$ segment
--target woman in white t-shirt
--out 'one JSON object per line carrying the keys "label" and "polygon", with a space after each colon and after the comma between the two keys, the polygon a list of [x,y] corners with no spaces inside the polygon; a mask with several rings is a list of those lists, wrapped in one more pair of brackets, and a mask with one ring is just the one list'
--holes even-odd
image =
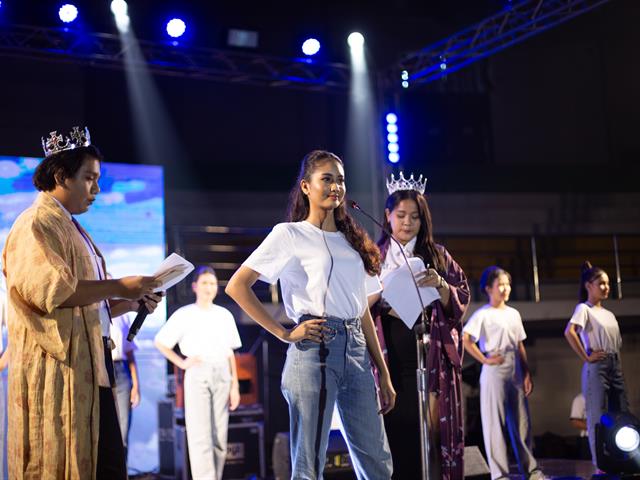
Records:
{"label": "woman in white t-shirt", "polygon": [[[229,410],[235,410],[239,404],[240,396],[235,358],[233,350],[241,347],[241,342],[233,316],[228,310],[213,303],[218,291],[217,276],[210,266],[201,266],[194,271],[192,287],[196,295],[196,303],[185,306],[174,312],[155,337],[155,345],[168,360],[185,371],[184,383],[185,417],[191,474],[194,480],[221,480],[227,451],[227,439]],[[177,343],[184,358],[172,351]]]}
{"label": "woman in white t-shirt", "polygon": [[511,275],[496,265],[484,270],[479,283],[488,296],[490,302],[475,312],[464,326],[463,333],[463,340],[466,351],[483,364],[480,380],[480,398],[482,427],[486,454],[490,468],[492,480],[509,478],[509,463],[507,453],[506,436],[508,431],[514,432],[511,438],[513,451],[517,453],[516,457],[521,471],[528,479],[541,479],[545,478],[532,454],[530,424],[530,418],[527,399],[534,388],[528,366],[526,352],[523,342],[526,336],[521,317],[517,310],[507,305],[511,290]]}
{"label": "woman in white t-shirt", "polygon": [[[395,395],[376,335],[374,325],[367,304],[367,295],[382,290],[376,276],[380,267],[379,251],[364,230],[346,212],[343,162],[334,154],[324,151],[312,151],[303,159],[299,176],[290,196],[289,223],[278,224],[231,278],[226,291],[254,320],[282,341],[290,343],[282,379],[282,391],[289,405],[292,464],[292,479],[322,479],[333,408],[337,405],[358,479],[389,480],[392,472],[392,462],[381,414],[393,409]],[[289,330],[271,317],[250,288],[259,279],[272,284],[279,280],[287,315],[298,325]],[[380,407],[371,368],[371,360],[380,372]]]}
{"label": "woman in white t-shirt", "polygon": [[594,267],[587,261],[582,265],[580,287],[580,300],[565,330],[565,337],[571,347],[584,363],[582,371],[582,391],[586,401],[587,429],[593,464],[596,465],[595,427],[604,412],[625,412],[629,409],[619,352],[622,342],[619,326],[614,314],[602,306],[602,301],[608,298],[610,291],[608,274],[598,267]]}

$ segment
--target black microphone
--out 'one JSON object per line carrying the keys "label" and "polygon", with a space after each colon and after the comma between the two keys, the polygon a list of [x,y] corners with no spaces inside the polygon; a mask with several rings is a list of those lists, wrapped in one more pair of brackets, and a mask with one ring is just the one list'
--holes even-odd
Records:
{"label": "black microphone", "polygon": [[140,306],[136,316],[128,331],[127,339],[130,343],[134,338],[138,332],[149,313],[144,301],[145,300],[141,300],[138,302]]}
{"label": "black microphone", "polygon": [[[398,246],[411,275],[421,306],[423,314],[424,323],[428,321],[424,314],[426,308],[419,291],[419,287],[406,255],[402,244],[393,236],[392,232],[371,215],[361,208],[359,204],[352,200],[350,203],[351,208],[360,212],[372,221],[378,226],[388,235],[391,240],[395,242]],[[428,333],[428,326],[424,325],[425,333]]]}

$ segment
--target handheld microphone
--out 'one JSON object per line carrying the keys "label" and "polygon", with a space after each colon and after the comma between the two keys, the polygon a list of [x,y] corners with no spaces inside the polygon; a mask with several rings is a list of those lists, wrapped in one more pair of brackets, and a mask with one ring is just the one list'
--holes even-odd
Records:
{"label": "handheld microphone", "polygon": [[429,331],[427,323],[429,321],[424,314],[426,308],[420,293],[418,284],[415,278],[414,272],[412,270],[404,249],[401,243],[393,236],[392,232],[371,215],[361,208],[359,204],[355,201],[351,200],[350,203],[351,208],[360,212],[372,221],[384,231],[388,235],[391,240],[395,242],[398,246],[409,271],[411,275],[422,310],[423,324],[426,333],[428,334]]}
{"label": "handheld microphone", "polygon": [[128,331],[127,340],[131,342],[134,338],[138,332],[149,313],[149,312],[143,300],[141,300],[138,302],[140,306],[136,316]]}

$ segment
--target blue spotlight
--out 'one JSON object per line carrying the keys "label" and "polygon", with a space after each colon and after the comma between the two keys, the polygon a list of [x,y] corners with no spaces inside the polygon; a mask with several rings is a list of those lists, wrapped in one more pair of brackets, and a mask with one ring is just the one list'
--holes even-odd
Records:
{"label": "blue spotlight", "polygon": [[167,33],[170,37],[175,38],[179,38],[184,34],[186,30],[186,26],[185,22],[181,19],[177,18],[173,18],[167,23],[166,28]]}
{"label": "blue spotlight", "polygon": [[399,142],[398,129],[398,116],[394,113],[388,113],[385,117],[387,123],[386,128],[388,133],[387,136],[387,140],[388,160],[392,163],[396,163],[400,160],[399,151],[399,147],[398,140]]}
{"label": "blue spotlight", "polygon": [[309,38],[303,42],[302,47],[302,52],[308,56],[312,56],[319,52],[321,46],[319,41],[314,38]]}
{"label": "blue spotlight", "polygon": [[62,22],[66,23],[70,23],[76,20],[78,15],[78,11],[77,7],[71,4],[65,4],[60,7],[59,12],[59,17]]}
{"label": "blue spotlight", "polygon": [[409,87],[409,82],[407,81],[402,81],[402,87],[406,89]]}
{"label": "blue spotlight", "polygon": [[444,61],[440,63],[440,69],[443,70],[443,71],[447,69],[447,65]]}

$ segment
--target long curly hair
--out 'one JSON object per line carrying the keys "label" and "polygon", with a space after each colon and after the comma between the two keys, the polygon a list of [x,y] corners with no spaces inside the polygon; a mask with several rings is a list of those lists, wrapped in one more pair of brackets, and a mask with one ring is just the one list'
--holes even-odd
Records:
{"label": "long curly hair", "polygon": [[[345,203],[346,196],[334,211],[334,217],[337,229],[343,233],[351,247],[358,252],[364,264],[366,270],[371,276],[380,273],[380,252],[365,230],[357,224],[347,211]],[[322,150],[314,150],[307,154],[302,160],[298,177],[290,193],[287,216],[287,222],[299,222],[307,219],[310,212],[309,200],[302,190],[300,185],[302,180],[309,182],[312,175],[319,166],[329,161],[333,161],[343,166],[342,160],[336,155],[330,152]]]}
{"label": "long curly hair", "polygon": [[[388,196],[385,205],[385,209],[392,212],[402,200],[413,200],[417,205],[420,221],[420,227],[417,236],[414,254],[420,256],[426,264],[428,263],[442,275],[446,270],[445,260],[443,254],[434,241],[432,230],[432,217],[425,197],[421,194],[413,190],[398,190]],[[383,258],[386,256],[391,240],[386,231],[391,231],[391,225],[385,214],[383,224],[385,228],[382,233],[377,243],[380,249]]]}

